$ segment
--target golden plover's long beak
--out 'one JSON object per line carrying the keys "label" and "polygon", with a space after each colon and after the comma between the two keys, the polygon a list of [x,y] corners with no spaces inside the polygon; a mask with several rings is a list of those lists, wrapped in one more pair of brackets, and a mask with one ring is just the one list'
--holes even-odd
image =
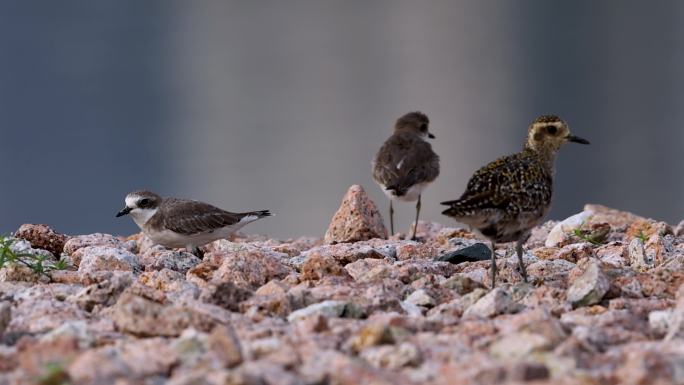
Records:
{"label": "golden plover's long beak", "polygon": [[566,138],[567,141],[570,142],[588,145],[591,143],[589,141],[580,137],[572,135],[568,135]]}
{"label": "golden plover's long beak", "polygon": [[129,207],[125,207],[116,214],[116,217],[120,217],[129,214],[132,210],[133,209]]}

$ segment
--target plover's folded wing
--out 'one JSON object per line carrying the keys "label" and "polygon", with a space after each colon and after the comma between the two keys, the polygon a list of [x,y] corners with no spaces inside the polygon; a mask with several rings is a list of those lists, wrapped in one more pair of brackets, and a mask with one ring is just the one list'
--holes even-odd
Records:
{"label": "plover's folded wing", "polygon": [[210,232],[218,229],[237,224],[246,214],[231,213],[218,208],[203,202],[174,200],[164,207],[164,227],[179,234],[189,235]]}
{"label": "plover's folded wing", "polygon": [[500,209],[511,213],[523,211],[538,206],[540,203],[550,201],[552,193],[548,187],[551,176],[546,173],[540,165],[519,154],[515,154],[510,156],[504,157],[492,162],[478,170],[469,180],[466,190],[460,199],[441,203],[452,207],[442,212],[446,215],[457,216],[472,215],[474,211],[488,209]]}
{"label": "plover's folded wing", "polygon": [[374,162],[373,175],[374,179],[388,189],[396,190],[397,195],[402,195],[412,186],[421,183],[434,181],[439,174],[439,158],[432,149],[430,144],[420,139],[398,135],[394,135],[380,149]]}

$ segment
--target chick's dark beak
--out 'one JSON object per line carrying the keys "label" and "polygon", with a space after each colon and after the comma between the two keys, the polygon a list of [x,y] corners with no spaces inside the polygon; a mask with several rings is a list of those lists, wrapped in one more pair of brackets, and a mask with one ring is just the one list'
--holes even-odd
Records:
{"label": "chick's dark beak", "polygon": [[116,217],[120,217],[129,214],[132,210],[132,208],[128,207],[126,207],[124,208],[116,214]]}
{"label": "chick's dark beak", "polygon": [[591,143],[587,140],[573,135],[568,135],[566,138],[568,142],[570,142],[588,145]]}
{"label": "chick's dark beak", "polygon": [[435,135],[431,133],[428,133],[428,138],[433,139],[435,139]]}

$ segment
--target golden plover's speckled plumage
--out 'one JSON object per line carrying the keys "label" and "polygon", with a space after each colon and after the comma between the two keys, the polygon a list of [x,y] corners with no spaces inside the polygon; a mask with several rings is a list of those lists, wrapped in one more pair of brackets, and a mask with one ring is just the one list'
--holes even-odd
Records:
{"label": "golden plover's speckled plumage", "polygon": [[529,236],[530,230],[539,224],[547,212],[551,204],[556,153],[565,142],[590,144],[584,139],[571,135],[568,126],[562,119],[552,115],[539,116],[530,126],[526,143],[522,152],[497,159],[475,172],[460,199],[441,203],[450,207],[442,213],[478,230],[492,241],[492,288],[495,284],[496,268],[494,249],[497,242],[517,242],[516,248],[523,280],[528,281],[522,257],[522,245]]}
{"label": "golden plover's speckled plumage", "polygon": [[436,179],[439,174],[439,159],[426,139],[436,137],[429,132],[429,118],[421,112],[410,112],[399,118],[395,124],[394,133],[380,148],[373,161],[373,177],[390,199],[390,226],[392,234],[394,234],[393,207],[392,200],[411,201],[417,201],[416,210],[416,217],[412,239],[416,239],[416,230],[421,204],[421,194],[425,187]]}

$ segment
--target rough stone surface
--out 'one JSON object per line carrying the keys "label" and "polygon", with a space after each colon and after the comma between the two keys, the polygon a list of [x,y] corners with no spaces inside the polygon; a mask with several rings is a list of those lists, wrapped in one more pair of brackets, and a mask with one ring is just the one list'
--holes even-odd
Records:
{"label": "rough stone surface", "polygon": [[587,263],[581,276],[579,276],[568,290],[567,295],[567,300],[571,303],[573,307],[579,307],[593,305],[599,303],[608,291],[610,287],[610,283],[607,277],[602,270],[598,261],[591,259]]}
{"label": "rough stone surface", "polygon": [[93,273],[101,271],[111,271],[115,270],[124,271],[137,271],[141,269],[138,256],[124,249],[117,248],[106,246],[90,246],[79,249],[76,253],[80,255],[80,261],[78,269],[79,273],[84,274]]}
{"label": "rough stone surface", "polygon": [[502,314],[511,313],[519,310],[520,306],[514,302],[510,291],[501,287],[497,287],[466,309],[463,317],[480,317],[487,318],[496,316]]}
{"label": "rough stone surface", "polygon": [[69,237],[63,234],[56,233],[53,229],[46,225],[42,224],[24,224],[13,234],[17,238],[23,239],[29,242],[33,248],[43,249],[49,251],[56,256],[58,256],[63,252],[65,243],[66,243]]}
{"label": "rough stone surface", "polygon": [[94,234],[75,236],[69,239],[64,245],[63,252],[69,255],[73,254],[76,250],[90,246],[103,246],[120,247],[124,245],[123,241],[109,234],[96,233]]}
{"label": "rough stone surface", "polygon": [[387,238],[387,232],[381,215],[377,207],[360,185],[353,185],[349,189],[343,199],[341,206],[335,214],[324,237],[325,243],[329,244],[353,242],[368,240],[375,238]]}
{"label": "rough stone surface", "polygon": [[185,251],[169,250],[160,246],[157,246],[150,248],[140,257],[140,264],[147,270],[157,270],[168,269],[185,274],[189,270],[199,264],[202,261],[198,257],[191,253]]}
{"label": "rough stone surface", "polygon": [[[522,283],[511,245],[499,246],[499,276],[496,289],[489,291],[489,261],[467,261],[455,264],[434,259],[483,242],[468,231],[421,221],[418,226],[421,243],[394,238],[325,245],[322,238],[275,239],[238,234],[233,241],[221,240],[205,245],[205,257],[201,262],[178,250],[164,250],[139,233],[125,239],[99,234],[72,237],[62,255],[69,263],[68,270],[35,277],[15,266],[0,269],[0,384],[237,384],[440,385],[465,384],[684,384],[684,239],[664,223],[592,204],[586,208],[595,214],[550,248],[544,245],[556,221],[539,225],[524,248],[530,284]],[[21,240],[17,246],[53,257]]]}

